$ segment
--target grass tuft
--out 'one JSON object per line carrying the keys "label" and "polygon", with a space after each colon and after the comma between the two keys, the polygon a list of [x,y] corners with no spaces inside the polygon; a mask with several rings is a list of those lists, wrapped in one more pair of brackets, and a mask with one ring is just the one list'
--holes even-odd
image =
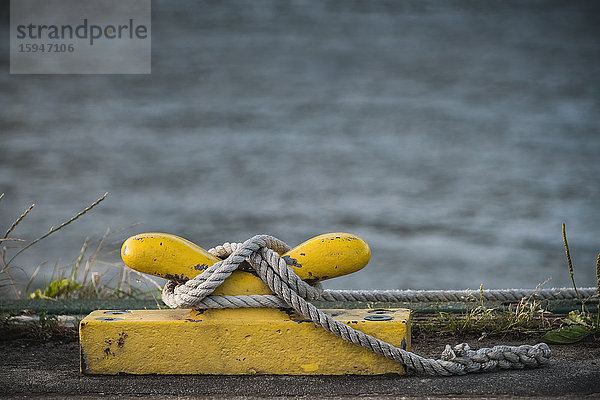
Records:
{"label": "grass tuft", "polygon": [[475,333],[485,336],[491,334],[520,333],[528,333],[543,332],[551,328],[554,320],[548,317],[550,313],[543,309],[540,301],[535,300],[534,296],[522,298],[518,303],[503,307],[497,307],[491,308],[486,305],[483,296],[483,285],[481,285],[479,298],[476,298],[477,306],[468,308],[464,313],[451,313],[439,311],[433,318],[429,318],[426,322],[419,324],[419,329],[425,332],[434,332],[458,334]]}
{"label": "grass tuft", "polygon": [[[108,192],[77,214],[60,224],[57,228],[51,227],[49,231],[31,242],[27,243],[22,239],[10,237],[14,230],[34,208],[34,204],[26,209],[9,227],[0,242],[25,243],[7,262],[9,247],[3,245],[0,255],[1,260],[0,275],[0,289],[7,286],[13,291],[16,298],[40,299],[113,299],[128,298],[137,299],[153,297],[159,307],[158,297],[161,287],[154,279],[129,268],[122,263],[110,263],[99,260],[98,256],[106,245],[111,231],[107,230],[92,253],[86,258],[87,254],[92,242],[90,238],[86,238],[73,265],[60,268],[57,264],[45,283],[43,288],[31,291],[31,287],[36,277],[44,267],[46,263],[39,264],[29,278],[25,279],[27,283],[24,289],[19,287],[11,272],[14,267],[11,264],[15,258],[49,236],[57,232],[90,211],[107,198]],[[120,241],[113,243],[108,243],[109,247],[120,248]],[[100,264],[106,267],[104,271],[95,270]],[[118,281],[114,282],[115,275],[119,276]]]}
{"label": "grass tuft", "polygon": [[[560,328],[549,331],[542,338],[550,343],[561,344],[575,343],[591,335],[595,335],[600,333],[600,301],[597,307],[598,313],[594,319],[592,315],[586,308],[585,301],[581,296],[574,281],[574,269],[569,250],[565,225],[563,222],[562,226],[563,240],[565,248],[567,263],[572,282],[573,287],[581,304],[581,311],[573,311],[568,314],[568,317],[563,320],[563,324]],[[597,300],[600,300],[600,253],[597,259],[596,269],[597,285]]]}

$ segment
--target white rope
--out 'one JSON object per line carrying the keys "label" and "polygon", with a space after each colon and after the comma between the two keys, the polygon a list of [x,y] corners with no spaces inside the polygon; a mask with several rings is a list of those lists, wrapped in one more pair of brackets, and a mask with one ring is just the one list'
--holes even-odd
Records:
{"label": "white rope", "polygon": [[[577,294],[573,288],[551,288],[549,289],[485,289],[480,293],[480,289],[474,290],[467,289],[463,290],[324,290],[319,300],[327,301],[398,302],[462,302],[478,300],[508,302],[517,302],[525,297],[540,300],[569,300],[578,299]],[[597,296],[597,289],[592,287],[578,289],[579,293],[584,299]]]}
{"label": "white rope", "polygon": [[[488,371],[499,369],[534,367],[547,364],[551,353],[549,348],[544,342],[535,345],[509,346],[498,346],[471,351],[467,344],[458,345],[453,349],[447,345],[440,360],[424,358],[354,329],[329,317],[307,301],[321,298],[323,292],[319,286],[314,287],[301,280],[277,253],[289,250],[289,246],[272,236],[258,235],[241,244],[237,243],[228,243],[210,250],[212,254],[227,258],[211,266],[201,274],[183,284],[169,281],[163,289],[163,301],[170,307],[230,308],[245,307],[290,307],[326,330],[350,342],[403,364],[411,371],[432,375],[461,375],[469,372]],[[248,262],[258,275],[277,295],[225,296],[209,296],[228,276],[240,266],[244,261]]]}
{"label": "white rope", "polygon": [[[484,289],[482,293],[478,290],[343,290],[323,290],[316,300],[334,302],[354,302],[427,303],[461,302],[480,301],[518,302],[525,298],[540,300],[577,300],[577,293],[571,288],[554,288],[550,289]],[[223,295],[219,296],[207,296],[196,306],[206,308],[241,308],[264,307],[284,307],[288,306],[282,299],[275,295],[268,295],[236,296]],[[583,299],[597,296],[597,289],[591,287],[578,289]]]}

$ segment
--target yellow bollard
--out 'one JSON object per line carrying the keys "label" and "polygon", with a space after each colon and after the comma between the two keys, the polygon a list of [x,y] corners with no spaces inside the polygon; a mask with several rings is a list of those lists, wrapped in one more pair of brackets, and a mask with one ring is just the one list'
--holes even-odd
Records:
{"label": "yellow bollard", "polygon": [[[81,371],[87,374],[267,374],[320,375],[405,373],[402,365],[335,336],[291,310],[270,308],[195,310],[186,309],[152,310],[94,311],[80,323]],[[183,282],[199,274],[219,259],[188,240],[164,233],[146,233],[129,238],[122,246],[122,258],[127,265],[139,271]],[[370,248],[359,236],[343,233],[329,233],[312,238],[282,255],[287,264],[305,281],[315,282],[352,273],[364,267],[370,259]],[[410,350],[410,311],[403,309],[384,310],[322,310],[333,318],[363,332],[402,348]],[[215,290],[214,295],[271,294],[269,287],[252,273],[238,270],[233,273]]]}

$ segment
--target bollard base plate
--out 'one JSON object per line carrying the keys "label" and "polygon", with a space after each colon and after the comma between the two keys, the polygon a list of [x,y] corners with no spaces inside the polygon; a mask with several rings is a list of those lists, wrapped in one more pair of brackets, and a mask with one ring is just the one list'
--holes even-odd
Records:
{"label": "bollard base plate", "polygon": [[[371,375],[392,373],[404,374],[405,370],[401,364],[345,341],[290,310],[263,308],[247,309],[220,309],[198,310],[183,309],[161,310],[129,310],[121,311],[99,310],[91,313],[80,323],[81,372],[85,374],[197,374],[220,375],[275,374],[300,375],[342,375],[346,374]],[[405,309],[367,310],[359,309],[332,309],[323,311],[337,320],[398,347],[410,350],[410,311]]]}

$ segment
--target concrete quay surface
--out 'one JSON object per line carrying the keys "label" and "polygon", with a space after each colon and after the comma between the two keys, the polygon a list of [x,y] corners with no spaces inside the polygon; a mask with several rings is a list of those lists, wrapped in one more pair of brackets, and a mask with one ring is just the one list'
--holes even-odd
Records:
{"label": "concrete quay surface", "polygon": [[[163,398],[237,398],[241,399],[276,398],[417,398],[600,398],[600,343],[591,338],[581,343],[565,346],[551,345],[553,354],[551,364],[547,367],[535,369],[502,371],[453,377],[401,376],[278,376],[271,375],[239,376],[158,376],[154,375],[86,376],[79,373],[79,343],[71,341],[36,342],[19,340],[1,341],[0,396],[8,398]],[[536,337],[503,338],[498,337],[479,339],[475,336],[439,336],[428,334],[413,337],[413,351],[421,355],[437,358],[446,343],[453,345],[462,341],[469,342],[472,348],[488,347],[500,344],[534,344],[540,340]]]}

